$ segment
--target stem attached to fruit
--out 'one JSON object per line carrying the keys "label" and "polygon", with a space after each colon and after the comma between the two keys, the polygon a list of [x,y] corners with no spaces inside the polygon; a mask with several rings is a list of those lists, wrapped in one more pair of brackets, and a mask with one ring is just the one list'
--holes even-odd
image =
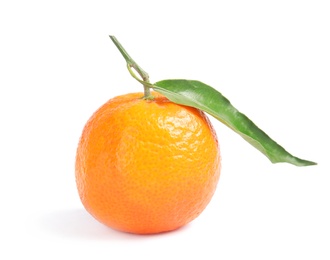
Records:
{"label": "stem attached to fruit", "polygon": [[[115,36],[109,36],[120,52],[125,59],[126,60],[128,69],[131,75],[144,86],[144,99],[149,99],[147,100],[153,99],[153,96],[151,95],[150,88],[152,85],[150,84],[149,77],[148,73],[147,73],[133,60],[120,43],[116,38]],[[142,79],[141,81],[134,73],[132,69],[133,68],[139,74]]]}

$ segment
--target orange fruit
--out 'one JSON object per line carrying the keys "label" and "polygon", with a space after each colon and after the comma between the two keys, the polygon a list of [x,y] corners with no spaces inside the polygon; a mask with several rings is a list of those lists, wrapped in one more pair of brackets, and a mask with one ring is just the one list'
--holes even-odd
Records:
{"label": "orange fruit", "polygon": [[196,218],[205,208],[210,201],[215,191],[220,175],[220,155],[216,133],[206,115],[201,110],[173,103],[160,94],[153,93],[154,100],[142,100],[143,93],[132,93],[112,98],[95,112],[84,127],[77,150],[75,173],[77,186],[80,198],[87,211],[99,221],[112,228],[126,232],[142,234],[158,233],[177,229]]}

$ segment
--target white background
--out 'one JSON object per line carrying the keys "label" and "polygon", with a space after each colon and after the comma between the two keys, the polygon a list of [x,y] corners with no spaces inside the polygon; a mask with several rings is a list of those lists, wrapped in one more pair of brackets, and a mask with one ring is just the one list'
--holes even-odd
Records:
{"label": "white background", "polygon": [[[8,1],[0,2],[0,219],[1,259],[128,259],[290,259],[330,259],[330,192],[329,141],[330,31],[330,4],[328,0],[226,1],[124,1]],[[298,167],[287,164],[272,164],[261,154],[237,135],[212,118],[221,146],[223,167],[217,191],[207,209],[194,221],[178,231],[159,235],[139,236],[116,232],[98,223],[83,209],[77,194],[74,177],[74,165],[76,146],[84,124],[93,112],[107,100],[119,94],[142,91],[141,86],[127,73],[124,60],[109,38],[109,34],[115,35],[131,55],[150,75],[152,82],[170,78],[198,79],[221,91],[236,107],[247,115],[262,129],[294,155],[318,162],[318,166]]]}

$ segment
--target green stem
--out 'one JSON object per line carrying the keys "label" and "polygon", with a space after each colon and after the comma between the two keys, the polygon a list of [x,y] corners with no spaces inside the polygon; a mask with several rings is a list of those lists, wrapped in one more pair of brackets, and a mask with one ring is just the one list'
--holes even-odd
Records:
{"label": "green stem", "polygon": [[[143,84],[144,90],[144,99],[153,99],[153,97],[150,92],[150,86],[151,86],[148,73],[143,70],[130,56],[120,43],[116,38],[115,36],[109,36],[110,38],[116,46],[126,61],[127,62],[127,66],[131,75],[142,84]],[[138,79],[134,73],[131,68],[132,68],[139,74],[142,79],[142,81]]]}

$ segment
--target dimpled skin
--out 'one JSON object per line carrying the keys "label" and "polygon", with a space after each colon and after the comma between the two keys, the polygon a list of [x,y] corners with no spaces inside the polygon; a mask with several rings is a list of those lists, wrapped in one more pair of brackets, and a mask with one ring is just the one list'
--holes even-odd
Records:
{"label": "dimpled skin", "polygon": [[126,232],[141,234],[158,233],[177,229],[196,218],[206,207],[214,193],[220,176],[220,154],[216,135],[206,115],[199,110],[192,108],[175,104],[159,94],[153,93],[155,100],[142,100],[143,93],[131,93],[111,99],[94,113],[85,126],[78,145],[76,160],[76,182],[80,198],[86,210],[100,222],[112,228]]}

